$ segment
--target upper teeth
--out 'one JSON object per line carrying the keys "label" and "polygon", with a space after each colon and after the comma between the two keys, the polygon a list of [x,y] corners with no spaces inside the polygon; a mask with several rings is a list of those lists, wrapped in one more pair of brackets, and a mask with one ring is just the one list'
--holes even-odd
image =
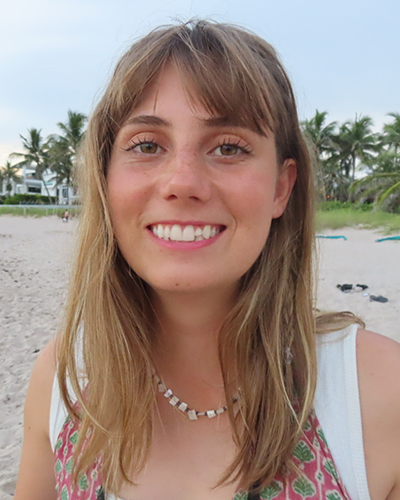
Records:
{"label": "upper teeth", "polygon": [[192,225],[181,226],[177,224],[169,225],[158,224],[151,227],[152,232],[159,238],[167,240],[180,241],[199,241],[213,237],[220,232],[219,227],[208,225],[206,225],[202,228],[198,226],[195,227]]}

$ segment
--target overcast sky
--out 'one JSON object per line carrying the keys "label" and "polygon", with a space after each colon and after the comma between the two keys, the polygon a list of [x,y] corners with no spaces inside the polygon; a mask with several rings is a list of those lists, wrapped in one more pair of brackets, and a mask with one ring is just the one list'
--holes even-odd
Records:
{"label": "overcast sky", "polygon": [[294,84],[301,118],[310,118],[316,110],[329,112],[329,121],[354,119],[356,113],[371,116],[377,129],[391,120],[386,114],[393,111],[400,112],[400,0],[229,0],[130,0],[1,0],[0,35],[0,167],[12,151],[22,151],[19,134],[25,135],[28,128],[40,128],[44,136],[58,132],[56,123],[66,120],[68,109],[88,114],[105,86],[113,66],[131,42],[157,25],[169,23],[176,18],[185,20],[195,16],[240,24],[254,31],[275,46],[283,61]]}

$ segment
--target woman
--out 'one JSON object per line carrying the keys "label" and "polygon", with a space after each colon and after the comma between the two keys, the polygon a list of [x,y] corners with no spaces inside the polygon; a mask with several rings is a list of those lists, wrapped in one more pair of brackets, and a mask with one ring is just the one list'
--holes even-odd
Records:
{"label": "woman", "polygon": [[201,21],[159,28],[133,45],[117,66],[112,79],[89,124],[81,182],[85,207],[81,220],[79,245],[62,336],[42,350],[34,370],[26,402],[24,446],[15,500],[120,498],[125,500],[174,499],[305,498],[393,500],[400,497],[400,420],[399,344],[356,327],[362,322],[350,313],[315,315],[312,274],[314,239],[313,216],[313,180],[307,150],[300,131],[292,88],[274,50],[257,36],[229,25]]}

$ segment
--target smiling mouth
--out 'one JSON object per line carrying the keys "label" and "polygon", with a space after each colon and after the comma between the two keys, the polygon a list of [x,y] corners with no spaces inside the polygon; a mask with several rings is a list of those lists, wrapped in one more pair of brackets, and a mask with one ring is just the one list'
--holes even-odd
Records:
{"label": "smiling mouth", "polygon": [[202,226],[186,225],[181,225],[175,224],[171,225],[165,224],[148,225],[148,229],[158,238],[168,241],[189,242],[206,240],[214,237],[225,230],[227,226],[219,225],[206,225]]}

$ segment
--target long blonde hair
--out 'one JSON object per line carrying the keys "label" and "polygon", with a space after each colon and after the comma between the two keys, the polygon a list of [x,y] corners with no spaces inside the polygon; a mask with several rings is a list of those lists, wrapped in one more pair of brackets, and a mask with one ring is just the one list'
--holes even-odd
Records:
{"label": "long blonde hair", "polygon": [[[78,419],[81,431],[76,454],[75,478],[83,472],[101,455],[103,484],[107,491],[115,493],[133,471],[134,477],[145,465],[151,444],[155,395],[151,357],[154,338],[154,319],[147,286],[128,265],[119,251],[114,237],[107,197],[107,169],[116,134],[142,97],[144,91],[168,61],[182,73],[198,100],[215,116],[225,116],[260,133],[272,130],[275,136],[278,163],[292,157],[297,163],[297,179],[286,210],[280,218],[273,220],[268,239],[258,259],[242,278],[238,299],[220,332],[219,353],[226,390],[226,397],[237,454],[218,484],[238,480],[242,488],[261,487],[271,482],[277,473],[293,471],[292,453],[312,408],[317,380],[315,333],[344,327],[357,320],[351,313],[324,315],[314,313],[314,181],[310,158],[299,127],[295,101],[290,82],[273,48],[258,36],[238,27],[206,21],[191,22],[158,28],[134,44],[118,63],[110,83],[89,122],[80,174],[80,186],[84,207],[80,223],[79,243],[58,356],[58,375],[62,396],[69,413]],[[232,411],[232,378],[241,389],[240,413]],[[67,388],[69,378],[82,410],[78,417]],[[287,348],[294,354],[292,364],[285,361]],[[84,437],[90,428],[92,434],[83,447]],[[77,349],[84,359],[79,367]]]}

